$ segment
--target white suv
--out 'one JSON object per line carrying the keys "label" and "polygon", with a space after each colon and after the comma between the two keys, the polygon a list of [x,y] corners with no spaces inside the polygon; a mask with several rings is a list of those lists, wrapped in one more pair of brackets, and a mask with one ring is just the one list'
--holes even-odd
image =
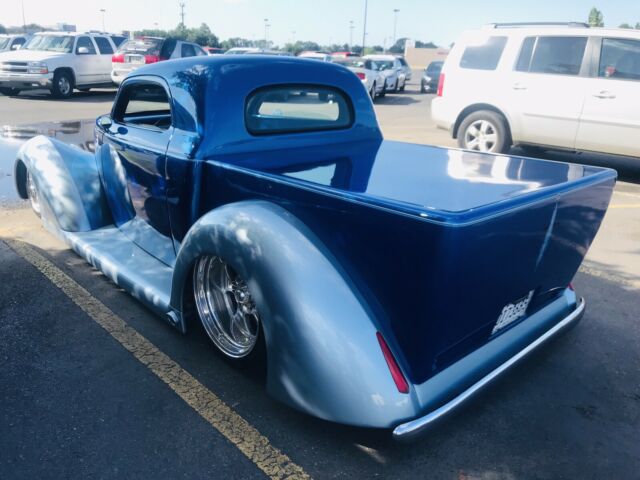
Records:
{"label": "white suv", "polygon": [[461,148],[494,152],[505,152],[513,145],[522,145],[525,149],[548,148],[599,152],[640,157],[640,32],[635,30],[590,28],[583,23],[564,24],[497,24],[465,33],[456,43],[444,64],[436,97],[432,103],[432,117],[438,127],[448,129]]}
{"label": "white suv", "polygon": [[56,98],[69,98],[75,88],[84,92],[94,87],[113,87],[110,76],[111,70],[111,57],[116,49],[116,43],[121,37],[103,34],[68,32],[42,32],[34,35],[18,50],[0,53],[0,92],[4,95],[15,95],[23,90],[48,88]]}

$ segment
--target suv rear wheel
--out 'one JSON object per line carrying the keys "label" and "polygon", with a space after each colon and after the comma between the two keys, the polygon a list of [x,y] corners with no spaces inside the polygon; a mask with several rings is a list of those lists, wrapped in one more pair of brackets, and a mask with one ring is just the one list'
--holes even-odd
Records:
{"label": "suv rear wheel", "polygon": [[63,99],[71,97],[74,88],[73,81],[71,74],[65,71],[61,71],[54,74],[53,83],[51,90],[51,92],[54,97]]}
{"label": "suv rear wheel", "polygon": [[11,96],[19,94],[20,90],[16,88],[2,87],[0,89],[0,94],[4,95],[5,96]]}
{"label": "suv rear wheel", "polygon": [[472,113],[464,118],[458,129],[457,136],[458,144],[461,148],[483,152],[504,153],[509,150],[511,143],[508,127],[505,119],[499,114],[495,112],[486,110],[480,110]]}

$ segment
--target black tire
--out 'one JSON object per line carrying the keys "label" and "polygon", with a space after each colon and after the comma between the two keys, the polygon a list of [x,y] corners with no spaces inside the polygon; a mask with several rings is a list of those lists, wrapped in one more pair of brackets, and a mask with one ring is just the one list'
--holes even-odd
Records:
{"label": "black tire", "polygon": [[12,96],[20,94],[20,90],[16,88],[2,87],[0,87],[0,94],[4,95],[5,96]]}
{"label": "black tire", "polygon": [[380,98],[384,98],[386,95],[386,82],[385,85],[378,96]]}
{"label": "black tire", "polygon": [[403,86],[399,88],[399,92],[403,92],[405,91],[406,83],[406,79],[405,82],[401,85]]}
{"label": "black tire", "polygon": [[[461,148],[485,152],[498,153],[506,153],[511,147],[511,139],[508,124],[503,116],[493,111],[485,110],[481,110],[472,113],[463,119],[457,131],[457,138],[458,144]],[[474,131],[480,132],[474,137]]]}
{"label": "black tire", "polygon": [[375,81],[369,93],[370,97],[371,97],[372,101],[374,101],[376,97],[376,84]]}
{"label": "black tire", "polygon": [[56,98],[63,99],[70,98],[73,92],[74,84],[72,75],[66,71],[59,71],[54,74],[53,83],[51,90],[51,94]]}
{"label": "black tire", "polygon": [[397,93],[399,89],[399,79],[397,79],[393,89],[393,93]]}
{"label": "black tire", "polygon": [[423,82],[421,82],[421,85],[420,92],[423,94],[427,93],[426,86],[425,88],[425,83]]}

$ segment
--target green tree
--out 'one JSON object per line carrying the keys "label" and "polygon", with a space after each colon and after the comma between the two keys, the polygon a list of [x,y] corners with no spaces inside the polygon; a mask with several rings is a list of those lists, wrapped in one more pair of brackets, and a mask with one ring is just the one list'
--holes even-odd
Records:
{"label": "green tree", "polygon": [[3,26],[5,25],[0,24],[0,34],[5,34],[7,33],[7,29]]}
{"label": "green tree", "polygon": [[635,25],[635,29],[636,29],[640,30],[640,22],[637,22]]}
{"label": "green tree", "polygon": [[588,22],[591,27],[604,27],[604,21],[602,12],[595,7],[593,7],[590,12],[588,18]]}
{"label": "green tree", "polygon": [[631,29],[633,28],[630,24],[626,23],[623,23],[619,25],[619,28],[627,29]]}

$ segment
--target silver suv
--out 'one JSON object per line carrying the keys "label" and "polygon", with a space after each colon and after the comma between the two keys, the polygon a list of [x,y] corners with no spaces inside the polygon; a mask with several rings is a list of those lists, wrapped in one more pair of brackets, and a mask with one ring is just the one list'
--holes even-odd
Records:
{"label": "silver suv", "polygon": [[432,103],[432,117],[438,126],[449,130],[462,148],[493,152],[506,152],[512,144],[528,147],[591,151],[640,157],[640,123],[637,116],[640,111],[640,30],[589,28],[586,24],[570,23],[566,24],[495,24],[465,33],[455,44],[443,67],[438,88],[438,95]]}

